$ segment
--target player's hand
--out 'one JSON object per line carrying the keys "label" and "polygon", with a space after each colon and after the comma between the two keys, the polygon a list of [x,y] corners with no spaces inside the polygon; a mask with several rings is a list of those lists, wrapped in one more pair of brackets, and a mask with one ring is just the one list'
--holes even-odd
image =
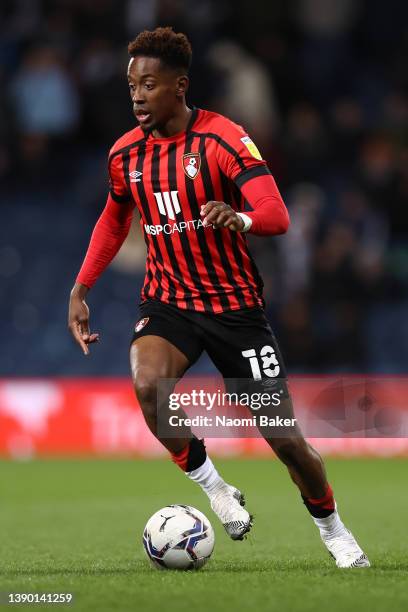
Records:
{"label": "player's hand", "polygon": [[74,338],[83,351],[84,355],[89,355],[89,350],[88,345],[97,342],[99,339],[99,333],[90,333],[89,322],[89,309],[85,301],[83,293],[83,286],[75,285],[71,293],[68,318],[68,327]]}
{"label": "player's hand", "polygon": [[231,206],[223,202],[214,201],[210,201],[206,204],[201,206],[201,216],[204,217],[203,224],[205,227],[211,225],[215,228],[219,228],[223,227],[228,228],[233,231],[239,232],[243,230],[245,224],[242,218],[236,213]]}

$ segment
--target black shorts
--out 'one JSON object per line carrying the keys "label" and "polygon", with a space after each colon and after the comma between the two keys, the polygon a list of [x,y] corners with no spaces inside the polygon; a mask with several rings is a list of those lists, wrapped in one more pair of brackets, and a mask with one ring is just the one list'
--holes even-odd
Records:
{"label": "black shorts", "polygon": [[224,378],[234,379],[241,378],[255,380],[277,378],[286,379],[286,372],[282,357],[274,335],[262,309],[258,307],[225,312],[220,314],[210,314],[181,309],[165,303],[153,300],[148,300],[140,305],[140,319],[136,325],[132,341],[147,335],[155,335],[166,339],[180,350],[188,359],[190,366],[196,362],[203,351],[206,351],[212,361]]}

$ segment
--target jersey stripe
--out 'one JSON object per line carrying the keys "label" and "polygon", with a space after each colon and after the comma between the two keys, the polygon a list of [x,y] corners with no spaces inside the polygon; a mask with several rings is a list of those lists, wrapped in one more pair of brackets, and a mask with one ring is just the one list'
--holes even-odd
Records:
{"label": "jersey stripe", "polygon": [[132,148],[136,147],[145,142],[145,138],[144,137],[132,143],[128,144],[121,148],[114,151],[109,157],[108,163],[111,164],[111,162],[115,156],[120,155],[124,153],[129,152]]}
{"label": "jersey stripe", "polygon": [[[210,313],[214,313],[214,306],[220,306],[220,300],[216,297],[212,302],[205,289],[204,281],[209,282],[210,280],[207,269],[204,264],[201,249],[199,256],[195,258],[192,251],[197,252],[197,245],[200,249],[200,243],[197,235],[199,232],[193,231],[180,233],[180,238],[190,274],[196,290],[200,295],[204,311]],[[185,153],[190,151],[191,145],[191,141],[187,143],[187,137],[184,142],[178,143],[177,147],[169,164],[171,163],[174,172],[169,170],[169,177],[175,177],[177,189],[179,186],[179,181],[185,181],[185,185],[187,193],[186,212],[190,212],[190,217],[200,219],[199,209],[191,179],[188,179],[183,172],[183,176],[178,176],[175,170],[176,166],[176,154],[182,157]]]}
{"label": "jersey stripe", "polygon": [[[246,236],[235,232],[229,232],[228,236],[229,246],[231,250],[230,258],[233,265],[234,276],[241,287],[245,287],[245,295],[246,307],[252,307],[259,304],[259,300],[257,294],[257,286],[251,274],[250,275],[244,265],[244,260],[242,256],[242,251],[247,251]],[[235,188],[233,184],[229,182],[218,167],[219,183],[221,190],[221,200],[228,202],[235,210],[240,210],[240,203],[239,198],[234,197]]]}
{"label": "jersey stripe", "polygon": [[[181,283],[186,282],[190,285],[195,286],[200,294],[204,294],[204,288],[195,263],[194,259],[192,255],[188,238],[184,232],[180,234],[176,234],[176,238],[177,244],[182,248],[182,255],[178,261],[174,253],[174,257],[177,262]],[[178,191],[176,169],[177,143],[170,143],[168,147],[167,162],[167,178],[169,191]],[[184,292],[184,299],[189,305],[201,310],[206,309],[202,299],[193,297]]]}
{"label": "jersey stripe", "polygon": [[[174,277],[174,270],[172,266],[174,265],[174,250],[169,251],[167,236],[162,234],[157,239],[162,245],[164,275],[167,281],[168,289],[168,298],[164,301],[174,301],[176,294],[176,288],[172,277]],[[160,172],[160,159],[161,145],[156,144],[153,146],[151,166],[151,181],[153,189],[153,194],[157,193],[161,194],[162,190]],[[154,203],[157,204],[157,199]],[[166,268],[172,268],[169,270]]]}
{"label": "jersey stripe", "polygon": [[[172,238],[166,234],[162,234],[168,256],[168,260],[166,264],[173,277],[175,286],[175,292],[173,302],[177,304],[182,308],[190,308],[194,307],[191,303],[187,304],[186,296],[185,278],[180,269],[179,258],[176,254],[177,245],[176,242],[177,237],[175,236]],[[171,191],[168,184],[168,144],[162,144],[160,151],[160,158],[159,162],[160,170],[160,188],[161,200],[163,202],[167,217],[170,218],[169,211],[175,216],[175,220],[177,223],[177,212],[178,208],[175,204],[178,200],[172,200],[170,196]],[[156,203],[159,204],[160,196]]]}
{"label": "jersey stripe", "polygon": [[116,194],[113,189],[112,187],[109,191],[112,198],[114,200],[119,203],[125,203],[129,202],[130,198],[131,197],[127,194],[121,195]]}
{"label": "jersey stripe", "polygon": [[[143,234],[147,250],[146,271],[145,281],[143,287],[142,292],[149,294],[150,290],[154,291],[156,282],[154,278],[153,270],[155,269],[151,256],[151,254],[145,233],[144,231]],[[124,176],[124,180],[127,186],[129,193],[132,193],[129,174],[130,170],[130,147],[122,149],[122,165]],[[138,207],[139,215],[142,215],[140,210]],[[153,284],[153,288],[151,288],[151,284]]]}
{"label": "jersey stripe", "polygon": [[[217,246],[217,242],[222,241],[221,230],[216,230],[206,229],[203,233],[208,249],[211,254],[213,264],[222,290],[217,291],[220,296],[224,292],[230,308],[235,309],[239,308],[239,303],[230,284]],[[196,194],[201,194],[201,203],[203,195],[205,198],[204,203],[213,198],[209,198],[207,192],[207,188],[211,189],[211,178],[210,174],[205,172],[207,164],[205,154],[204,141],[200,138],[195,138],[191,146],[190,153],[198,153],[200,156],[200,170],[193,181]],[[197,213],[200,219],[202,217],[199,209]],[[208,298],[211,299],[210,293]],[[206,184],[210,181],[209,185]]]}
{"label": "jersey stripe", "polygon": [[270,169],[266,166],[253,166],[255,167],[247,168],[242,171],[235,177],[234,182],[239,189],[248,181],[254,178],[265,175],[271,175]]}
{"label": "jersey stripe", "polygon": [[[245,260],[253,263],[247,248],[246,242],[241,243],[241,250],[237,242],[238,236],[231,232],[231,241],[232,249],[240,270],[240,273],[249,289],[254,301],[254,304],[262,304],[262,301],[258,297],[261,293],[263,284],[257,272],[255,264],[249,268],[244,263],[243,252],[246,255]],[[220,170],[220,177],[224,198],[231,198],[235,201],[235,205],[239,206],[233,194],[229,188],[229,183],[227,178]],[[253,272],[253,266],[255,267],[257,282],[255,279]]]}
{"label": "jersey stripe", "polygon": [[[131,193],[127,188],[127,193],[122,194],[118,194],[115,192],[114,185],[112,178],[111,179],[110,192],[111,196],[116,202],[121,203],[128,202],[131,198]],[[111,163],[116,154],[110,157],[108,163],[109,175],[112,177]],[[124,157],[125,156],[121,155],[122,166],[122,170],[125,174],[124,164],[125,162]]]}
{"label": "jersey stripe", "polygon": [[212,138],[218,142],[223,148],[235,158],[241,169],[241,171],[245,171],[247,169],[241,157],[237,151],[228,143],[217,134],[209,132],[205,133],[195,132],[190,132],[190,134],[196,136],[200,136],[198,137],[204,136],[207,138]]}
{"label": "jersey stripe", "polygon": [[[130,147],[122,151],[122,165],[124,178],[124,182],[126,183],[129,194],[132,194],[130,183]],[[150,285],[153,280],[152,265],[146,265],[146,273],[144,285],[143,290],[147,292],[149,291]],[[146,244],[147,254],[149,251]],[[140,210],[136,207],[139,212],[140,217]],[[146,243],[146,237],[144,242]]]}
{"label": "jersey stripe", "polygon": [[[216,294],[218,299],[216,300],[214,295],[213,301],[207,297],[207,301],[215,303],[219,301],[223,310],[229,309],[229,301],[225,294],[225,290],[220,282],[215,268],[204,231],[204,232],[195,232],[200,248],[202,256],[203,264],[210,281],[213,286],[213,293]],[[190,202],[190,206],[195,212],[196,218],[200,218],[200,208],[198,204],[197,197],[195,190],[195,181],[192,181],[189,177],[185,176],[185,184],[188,201]],[[184,154],[191,152],[194,138],[194,134],[191,132],[187,134]]]}
{"label": "jersey stripe", "polygon": [[[225,244],[226,237],[230,232],[230,230],[215,230],[213,234],[220,259],[227,281],[233,292],[231,297],[233,308],[245,308],[247,305],[241,288],[234,278],[234,276],[231,264],[232,258],[227,256]],[[202,152],[201,161],[201,168],[203,183],[207,201],[216,200],[216,198],[213,182],[207,160],[205,139],[205,135],[200,138],[200,151]]]}
{"label": "jersey stripe", "polygon": [[[152,297],[162,295],[161,283],[162,279],[162,274],[156,262],[163,261],[163,257],[158,244],[150,235],[150,239],[147,245],[148,250],[153,249],[152,260],[156,264],[152,270],[152,280],[147,297]],[[147,224],[152,224],[152,220],[143,180],[133,184],[136,186],[138,198],[137,198],[141,205],[142,219],[144,219]],[[146,158],[146,145],[144,141],[138,148],[136,160],[136,170],[143,173],[149,171],[148,164],[145,164]],[[142,293],[142,297],[145,290],[143,287]],[[129,182],[129,175],[127,178]]]}

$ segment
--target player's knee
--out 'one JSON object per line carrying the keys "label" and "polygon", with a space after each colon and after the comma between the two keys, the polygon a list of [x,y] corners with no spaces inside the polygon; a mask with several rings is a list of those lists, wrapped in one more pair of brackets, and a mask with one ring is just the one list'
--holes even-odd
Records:
{"label": "player's knee", "polygon": [[141,374],[134,377],[134,387],[136,396],[145,415],[147,413],[152,413],[156,414],[157,402],[157,378],[153,375]]}
{"label": "player's knee", "polygon": [[280,439],[274,441],[273,448],[280,460],[287,465],[295,465],[302,461],[302,457],[307,450],[307,444],[303,438],[293,437],[295,438]]}

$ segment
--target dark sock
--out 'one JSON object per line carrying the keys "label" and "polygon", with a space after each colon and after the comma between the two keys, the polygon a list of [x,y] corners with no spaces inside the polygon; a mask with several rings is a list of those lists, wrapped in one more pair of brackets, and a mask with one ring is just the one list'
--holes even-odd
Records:
{"label": "dark sock", "polygon": [[332,487],[328,484],[325,496],[321,498],[306,498],[302,496],[303,501],[308,510],[313,517],[318,518],[325,518],[329,516],[334,512],[335,508],[335,502]]}
{"label": "dark sock", "polygon": [[197,438],[193,437],[187,446],[183,450],[178,453],[171,453],[172,460],[185,472],[190,472],[200,467],[205,461],[207,456],[205,448],[204,441]]}

